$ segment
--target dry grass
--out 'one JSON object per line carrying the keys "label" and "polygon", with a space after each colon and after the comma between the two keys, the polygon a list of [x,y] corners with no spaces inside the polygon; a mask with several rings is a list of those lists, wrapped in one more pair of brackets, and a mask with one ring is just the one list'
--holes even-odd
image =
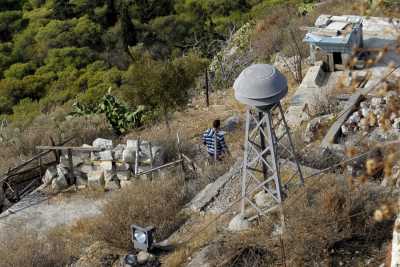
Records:
{"label": "dry grass", "polygon": [[391,239],[392,221],[381,223],[375,222],[372,217],[374,210],[383,202],[392,202],[392,197],[381,189],[366,187],[359,188],[354,190],[339,182],[332,176],[326,176],[319,182],[311,184],[305,188],[291,194],[285,203],[284,209],[285,219],[285,227],[281,243],[279,237],[272,238],[273,224],[279,222],[278,218],[270,217],[259,222],[258,227],[240,235],[229,235],[218,241],[219,247],[211,257],[215,262],[217,266],[276,266],[282,264],[284,257],[287,266],[314,266],[318,264],[325,266],[338,266],[340,260],[347,266],[365,266],[366,255],[373,260],[370,266],[374,266],[383,258],[386,251],[384,243]]}
{"label": "dry grass", "polygon": [[[190,222],[183,226],[179,233],[171,237],[171,241],[176,248],[173,252],[163,258],[162,261],[163,266],[170,267],[184,266],[184,265],[193,254],[210,243],[214,239],[217,234],[219,230],[216,224],[213,224],[206,228],[205,227],[212,223],[216,215],[206,215],[205,217],[199,216],[193,216]],[[205,230],[200,233],[196,235],[194,234],[198,232],[203,229]]]}
{"label": "dry grass", "polygon": [[34,122],[28,128],[22,129],[10,126],[0,130],[0,149],[2,152],[0,156],[0,171],[4,171],[11,166],[15,166],[20,162],[38,152],[34,149],[39,145],[50,145],[50,138],[54,138],[55,142],[60,142],[74,135],[75,139],[69,144],[76,145],[80,145],[84,143],[91,143],[95,138],[100,137],[106,138],[109,137],[114,137],[111,130],[103,116],[97,116],[74,118],[65,118],[67,114],[62,110],[48,115],[42,115],[36,118]]}
{"label": "dry grass", "polygon": [[64,242],[57,234],[49,234],[45,236],[40,236],[37,234],[26,231],[20,229],[12,233],[6,233],[7,237],[1,239],[7,239],[7,241],[3,243],[0,242],[0,251],[1,267],[28,267],[32,266],[43,267],[51,267],[64,266],[69,262],[71,254],[70,253],[69,244]]}
{"label": "dry grass", "polygon": [[135,224],[145,226],[152,225],[156,227],[156,240],[160,241],[167,237],[180,226],[184,219],[179,213],[184,203],[185,197],[183,183],[178,179],[171,178],[169,179],[149,181],[137,181],[132,185],[114,194],[106,203],[102,211],[102,215],[95,219],[92,224],[94,228],[90,231],[96,240],[104,241],[115,247],[124,248],[129,248],[131,243],[130,238],[130,225]]}

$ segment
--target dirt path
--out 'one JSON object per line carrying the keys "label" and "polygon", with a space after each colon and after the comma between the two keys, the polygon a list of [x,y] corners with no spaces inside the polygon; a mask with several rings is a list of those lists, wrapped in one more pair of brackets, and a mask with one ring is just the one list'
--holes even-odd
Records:
{"label": "dirt path", "polygon": [[48,199],[46,196],[37,193],[24,199],[9,210],[0,215],[0,238],[10,231],[32,230],[43,233],[57,226],[66,225],[70,224],[79,219],[92,217],[100,214],[105,198],[93,199],[80,195],[72,195],[67,197],[57,196]]}

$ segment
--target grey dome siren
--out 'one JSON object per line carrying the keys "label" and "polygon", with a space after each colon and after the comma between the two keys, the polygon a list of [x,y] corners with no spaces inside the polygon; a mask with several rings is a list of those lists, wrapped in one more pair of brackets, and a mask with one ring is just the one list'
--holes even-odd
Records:
{"label": "grey dome siren", "polygon": [[235,96],[238,101],[247,105],[258,107],[260,108],[270,106],[279,103],[282,98],[287,94],[288,90],[287,81],[284,75],[279,72],[274,66],[266,64],[255,64],[242,71],[242,72],[236,80],[234,84]]}

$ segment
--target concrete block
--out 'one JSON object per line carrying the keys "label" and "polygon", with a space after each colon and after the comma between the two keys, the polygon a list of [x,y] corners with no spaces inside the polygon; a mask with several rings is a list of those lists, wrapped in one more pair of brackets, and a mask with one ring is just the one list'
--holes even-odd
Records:
{"label": "concrete block", "polygon": [[127,145],[122,144],[118,144],[113,150],[114,155],[114,159],[117,161],[122,161],[123,157],[123,151],[125,150],[126,146]]}
{"label": "concrete block", "polygon": [[88,181],[88,185],[91,187],[104,187],[105,183],[104,172],[103,170],[97,170],[99,171],[94,171],[87,174]]}
{"label": "concrete block", "polygon": [[113,170],[113,166],[112,161],[103,161],[100,163],[100,167],[105,171],[109,171]]}
{"label": "concrete block", "polygon": [[112,149],[113,147],[113,141],[108,139],[98,138],[97,139],[93,141],[93,147],[107,149]]}
{"label": "concrete block", "polygon": [[107,150],[99,152],[99,154],[100,160],[105,161],[112,161],[113,159],[112,151],[110,150]]}
{"label": "concrete block", "polygon": [[123,151],[122,158],[123,162],[127,163],[131,163],[131,164],[135,163],[136,153],[136,149],[135,151],[132,147],[128,147]]}
{"label": "concrete block", "polygon": [[[130,140],[128,139],[127,141],[126,148],[129,148],[135,151],[137,150],[137,140]],[[143,144],[144,143],[146,142],[144,141],[139,142],[141,143],[140,147],[141,146],[142,148]]]}
{"label": "concrete block", "polygon": [[90,172],[96,171],[100,168],[96,166],[95,166],[92,164],[84,164],[82,165],[78,168],[79,172],[80,170],[81,172],[86,174]]}

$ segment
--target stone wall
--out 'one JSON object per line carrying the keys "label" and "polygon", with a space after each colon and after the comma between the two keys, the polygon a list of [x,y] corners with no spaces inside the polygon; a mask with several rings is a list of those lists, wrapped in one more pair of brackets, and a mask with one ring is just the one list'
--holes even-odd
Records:
{"label": "stone wall", "polygon": [[[136,155],[138,155],[138,173],[164,164],[164,154],[161,147],[152,145],[150,150],[150,144],[146,141],[141,141],[138,150],[137,140],[127,140],[127,144],[119,144],[114,146],[112,140],[103,139],[99,138],[94,141],[92,145],[83,145],[82,147],[90,148],[90,147],[104,149],[100,152],[74,152],[72,159],[73,165],[73,175],[75,182],[78,187],[101,187],[107,190],[115,190],[130,184],[135,175],[135,169]],[[55,191],[59,191],[65,189],[69,186],[68,179],[70,174],[68,158],[67,155],[62,155],[58,165],[47,169],[45,174],[42,179],[43,183],[50,186]]]}

